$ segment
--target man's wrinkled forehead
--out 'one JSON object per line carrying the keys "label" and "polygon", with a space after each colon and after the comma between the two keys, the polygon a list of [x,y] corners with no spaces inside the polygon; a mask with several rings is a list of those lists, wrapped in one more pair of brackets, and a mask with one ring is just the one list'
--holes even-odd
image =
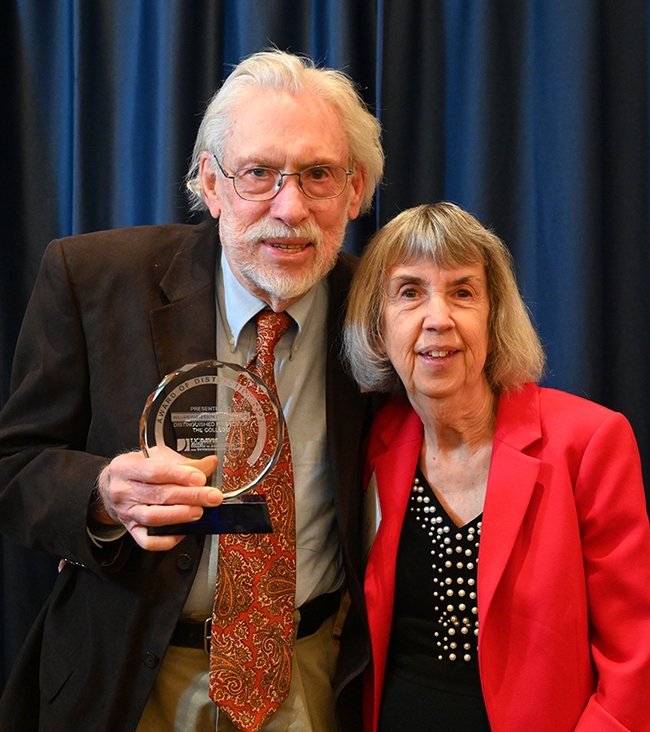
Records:
{"label": "man's wrinkled forehead", "polygon": [[272,89],[261,89],[256,93],[248,92],[240,98],[231,111],[223,152],[230,163],[245,164],[252,162],[278,168],[286,164],[287,157],[292,157],[295,164],[305,167],[316,164],[347,164],[349,160],[349,141],[338,109],[328,101],[311,92],[301,90],[295,93]]}

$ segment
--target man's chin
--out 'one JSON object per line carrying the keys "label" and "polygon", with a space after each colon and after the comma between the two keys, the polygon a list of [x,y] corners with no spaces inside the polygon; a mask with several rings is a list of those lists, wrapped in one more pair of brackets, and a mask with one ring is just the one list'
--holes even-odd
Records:
{"label": "man's chin", "polygon": [[302,297],[321,279],[323,275],[314,276],[311,272],[308,276],[304,276],[297,278],[284,275],[280,276],[270,276],[267,274],[255,278],[255,284],[259,289],[275,298],[285,301],[295,300]]}
{"label": "man's chin", "polygon": [[330,272],[336,261],[336,257],[329,263],[322,263],[303,272],[288,274],[284,272],[279,272],[267,267],[263,270],[257,269],[245,273],[258,289],[277,299],[284,301],[292,301],[302,298],[316,284]]}

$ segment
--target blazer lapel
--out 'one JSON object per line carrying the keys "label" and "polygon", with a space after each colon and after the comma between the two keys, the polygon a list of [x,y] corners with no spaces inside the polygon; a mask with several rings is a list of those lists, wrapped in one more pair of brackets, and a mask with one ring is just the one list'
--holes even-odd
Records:
{"label": "blazer lapel", "polygon": [[383,429],[376,434],[371,442],[368,460],[376,475],[382,519],[369,555],[364,584],[368,617],[372,640],[374,701],[373,718],[377,717],[387,658],[392,620],[395,589],[395,571],[399,542],[413,479],[421,448],[423,430],[422,423],[405,399],[402,403],[393,402],[389,406],[388,419]]}
{"label": "blazer lapel", "polygon": [[215,222],[211,220],[195,228],[182,243],[171,265],[161,281],[160,286],[169,303],[151,312],[150,317],[155,351],[161,378],[187,363],[216,358],[216,329],[215,272],[218,246]]}
{"label": "blazer lapel", "polygon": [[529,384],[521,391],[500,398],[486,498],[483,515],[483,531],[481,537],[478,581],[479,593],[479,621],[482,623],[487,614],[499,582],[512,553],[531,499],[540,468],[540,460],[527,454],[523,451],[542,438],[539,408],[539,394],[537,385]]}
{"label": "blazer lapel", "polygon": [[[369,456],[372,461],[380,490],[380,502],[382,517],[379,531],[389,547],[389,554],[396,557],[398,544],[415,471],[418,463],[423,437],[422,422],[414,411],[404,403],[404,409],[395,414],[395,418],[378,436],[378,440],[388,447],[385,451],[377,451],[375,455]],[[382,566],[382,572],[386,567]]]}

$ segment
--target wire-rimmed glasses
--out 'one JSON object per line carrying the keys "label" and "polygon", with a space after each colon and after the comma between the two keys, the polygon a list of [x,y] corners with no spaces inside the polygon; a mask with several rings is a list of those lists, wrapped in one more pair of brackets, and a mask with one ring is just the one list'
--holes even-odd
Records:
{"label": "wire-rimmed glasses", "polygon": [[307,197],[316,200],[326,200],[335,198],[342,194],[347,185],[348,177],[353,174],[354,170],[347,170],[340,166],[329,164],[312,165],[297,173],[286,173],[267,166],[252,166],[243,168],[233,174],[227,173],[215,155],[216,162],[224,176],[232,180],[235,191],[240,198],[249,201],[267,201],[275,197],[282,188],[285,178],[292,176],[297,176],[299,187]]}

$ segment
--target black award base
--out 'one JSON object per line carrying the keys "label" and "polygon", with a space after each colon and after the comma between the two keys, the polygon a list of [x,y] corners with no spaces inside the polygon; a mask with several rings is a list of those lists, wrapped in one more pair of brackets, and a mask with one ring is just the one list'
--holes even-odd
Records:
{"label": "black award base", "polygon": [[205,508],[203,516],[198,521],[179,524],[148,528],[148,535],[194,535],[217,534],[248,534],[273,533],[268,507],[264,495],[250,494],[212,508]]}

